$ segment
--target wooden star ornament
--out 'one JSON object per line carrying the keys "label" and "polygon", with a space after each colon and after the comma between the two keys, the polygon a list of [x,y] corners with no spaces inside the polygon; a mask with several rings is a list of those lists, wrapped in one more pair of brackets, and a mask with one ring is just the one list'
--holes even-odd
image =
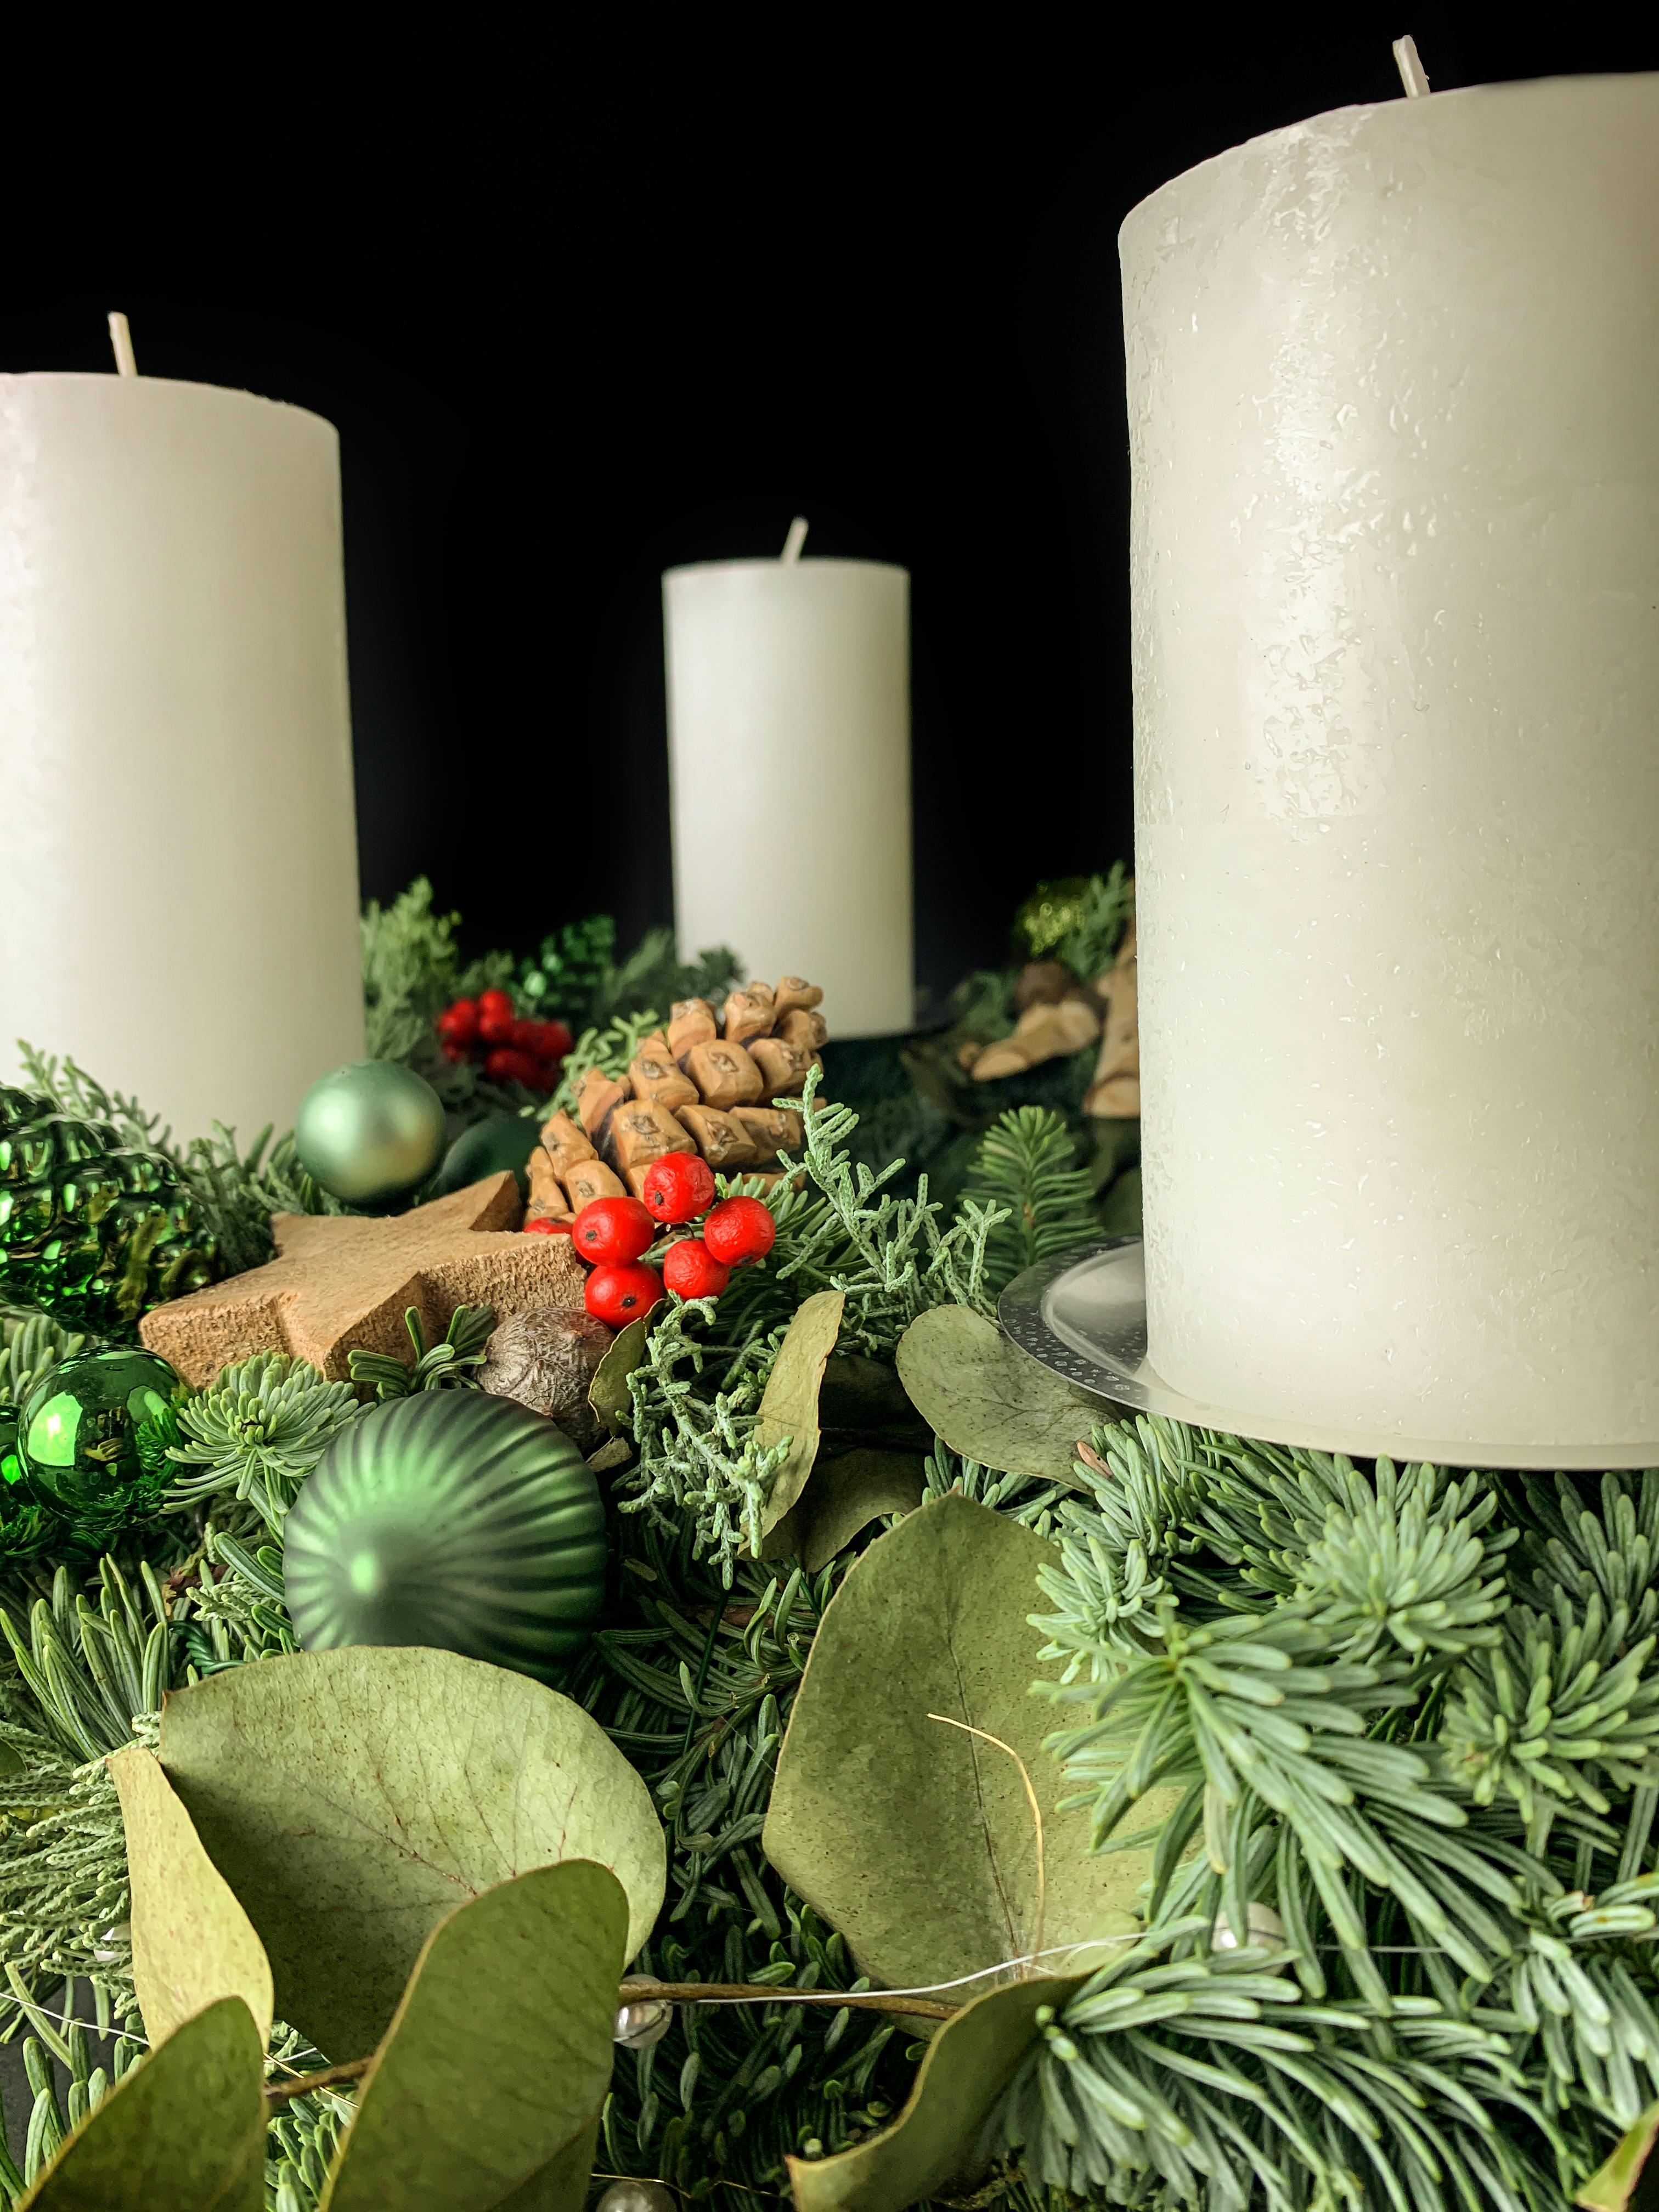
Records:
{"label": "wooden star ornament", "polygon": [[390,1219],[276,1213],[270,1222],[278,1256],[265,1265],[153,1310],[140,1322],[140,1338],[193,1386],[205,1386],[222,1365],[266,1350],[297,1354],[332,1378],[347,1379],[349,1352],[360,1348],[406,1357],[405,1309],[416,1308],[430,1344],[441,1338],[457,1304],[491,1305],[499,1318],[541,1304],[583,1305],[586,1271],[566,1237],[522,1234],[516,1226],[522,1210],[514,1175],[506,1172]]}

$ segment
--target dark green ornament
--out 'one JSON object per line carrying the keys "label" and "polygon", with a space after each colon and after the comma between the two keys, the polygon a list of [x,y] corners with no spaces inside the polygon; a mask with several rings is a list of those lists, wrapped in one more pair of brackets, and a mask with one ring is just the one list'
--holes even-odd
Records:
{"label": "dark green ornament", "polygon": [[434,1088],[415,1072],[398,1061],[378,1059],[337,1067],[313,1085],[301,1104],[295,1132],[295,1149],[301,1164],[322,1188],[349,1204],[371,1207],[404,1196],[427,1180],[442,1158],[445,1129],[443,1105]]}
{"label": "dark green ornament", "polygon": [[197,1221],[194,1200],[175,1164],[163,1154],[125,1144],[111,1125],[60,1113],[49,1101],[13,1088],[0,1087],[0,1298],[105,1332],[129,1328],[148,1308],[201,1287],[214,1279],[214,1248]]}
{"label": "dark green ornament", "polygon": [[599,1486],[576,1445],[548,1419],[507,1399],[459,1389],[413,1395],[371,1411],[337,1435],[301,1492],[284,1524],[285,1599],[301,1644],[307,1650],[378,1644],[439,1647],[546,1680],[582,1645],[604,1601],[607,1549]]}
{"label": "dark green ornament", "polygon": [[521,1199],[528,1196],[528,1161],[540,1140],[539,1125],[533,1117],[501,1113],[466,1129],[449,1148],[434,1184],[435,1194],[449,1194],[507,1170],[516,1176]]}
{"label": "dark green ornament", "polygon": [[168,1479],[167,1445],[179,1437],[173,1405],[179,1378],[166,1361],[146,1351],[117,1349],[65,1360],[36,1386],[22,1407],[16,1444],[24,1484],[40,1504],[90,1528],[116,1526],[131,1516],[154,1510]]}

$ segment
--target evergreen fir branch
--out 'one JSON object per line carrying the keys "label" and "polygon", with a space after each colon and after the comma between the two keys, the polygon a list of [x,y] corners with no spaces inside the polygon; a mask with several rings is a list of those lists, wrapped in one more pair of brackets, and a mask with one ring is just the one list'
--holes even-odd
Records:
{"label": "evergreen fir branch", "polygon": [[118,1092],[110,1092],[70,1056],[45,1055],[25,1040],[18,1040],[18,1049],[33,1094],[49,1102],[53,1109],[76,1121],[100,1122],[113,1129],[122,1145],[138,1151],[158,1152],[178,1166],[180,1155],[173,1142],[171,1128],[158,1115],[147,1113],[135,1098]]}
{"label": "evergreen fir branch", "polygon": [[924,1466],[925,1497],[931,1498],[955,1493],[993,1509],[1049,1538],[1054,1534],[1060,1507],[1073,1494],[1070,1486],[1002,1473],[952,1452],[938,1438]]}
{"label": "evergreen fir branch", "polygon": [[1085,982],[1093,984],[1111,964],[1133,908],[1134,886],[1121,861],[1115,862],[1107,877],[1091,876],[1085,892],[1083,909],[1077,921],[1054,948],[1054,955]]}
{"label": "evergreen fir branch", "polygon": [[393,1355],[355,1349],[349,1354],[348,1364],[352,1383],[374,1387],[377,1399],[383,1402],[425,1391],[444,1388],[479,1389],[476,1370],[486,1359],[488,1341],[495,1325],[494,1308],[461,1304],[454,1308],[444,1338],[429,1348],[426,1344],[424,1327],[417,1308],[405,1309],[404,1325],[415,1354],[412,1367]]}
{"label": "evergreen fir branch", "polygon": [[87,1334],[70,1329],[48,1315],[16,1310],[0,1316],[0,1411],[19,1415],[28,1396],[65,1360],[77,1357],[89,1347]]}
{"label": "evergreen fir branch", "polygon": [[691,963],[678,958],[672,932],[659,927],[647,932],[636,947],[618,966],[608,967],[595,981],[591,1019],[596,1024],[626,1018],[650,1006],[666,1007],[688,998],[704,998],[719,1010],[729,991],[743,978],[739,957],[726,947],[705,948]]}
{"label": "evergreen fir branch", "polygon": [[1089,1176],[1077,1167],[1075,1142],[1062,1117],[1050,1109],[1027,1105],[1003,1114],[981,1140],[965,1187],[967,1194],[1007,1214],[990,1234],[987,1249],[986,1292],[992,1300],[1020,1273],[1043,1259],[1081,1248],[1100,1234]]}
{"label": "evergreen fir branch", "polygon": [[366,1049],[369,1057],[407,1060],[431,1049],[433,1019],[454,994],[459,964],[455,939],[459,915],[434,912],[431,884],[422,876],[386,908],[372,899],[363,907],[361,928]]}
{"label": "evergreen fir branch", "polygon": [[201,1471],[177,1474],[166,1496],[170,1507],[192,1506],[209,1498],[227,1497],[252,1508],[266,1528],[277,1532],[300,1488],[333,1438],[362,1411],[349,1383],[327,1380],[307,1362],[282,1353],[262,1352],[222,1369],[215,1382],[179,1407],[178,1418],[184,1439],[168,1455],[178,1468]]}

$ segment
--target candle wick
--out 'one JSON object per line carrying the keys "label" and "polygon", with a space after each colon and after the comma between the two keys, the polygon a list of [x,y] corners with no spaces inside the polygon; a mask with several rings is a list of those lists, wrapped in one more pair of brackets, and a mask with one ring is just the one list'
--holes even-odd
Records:
{"label": "candle wick", "polygon": [[791,523],[781,558],[784,563],[793,563],[799,559],[806,537],[809,526],[805,519],[797,516]]}
{"label": "candle wick", "polygon": [[1409,98],[1421,97],[1430,92],[1430,83],[1419,54],[1414,38],[1408,34],[1393,41],[1393,51],[1406,95]]}
{"label": "candle wick", "polygon": [[137,374],[128,320],[125,313],[112,310],[107,316],[108,327],[118,374],[124,377],[136,377]]}

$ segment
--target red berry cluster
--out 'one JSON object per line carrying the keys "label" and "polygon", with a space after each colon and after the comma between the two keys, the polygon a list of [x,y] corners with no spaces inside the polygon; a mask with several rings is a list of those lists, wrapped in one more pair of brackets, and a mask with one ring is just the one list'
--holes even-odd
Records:
{"label": "red berry cluster", "polygon": [[435,1025],[443,1053],[452,1062],[477,1061],[489,1078],[498,1082],[515,1081],[538,1095],[548,1095],[557,1086],[562,1060],[573,1044],[571,1033],[563,1023],[516,1018],[511,996],[503,989],[491,988],[473,999],[457,999],[437,1017]]}
{"label": "red berry cluster", "polygon": [[[574,1248],[591,1269],[586,1286],[586,1308],[596,1317],[617,1328],[648,1312],[669,1290],[689,1300],[719,1297],[727,1286],[733,1267],[764,1256],[775,1243],[775,1224],[770,1210],[759,1200],[741,1195],[715,1203],[714,1176],[705,1161],[694,1153],[675,1152],[662,1156],[649,1168],[641,1184],[642,1198],[610,1197],[592,1200],[578,1212],[570,1228]],[[662,1256],[660,1274],[642,1259],[663,1226],[687,1225],[702,1216],[702,1235],[672,1241]]]}

